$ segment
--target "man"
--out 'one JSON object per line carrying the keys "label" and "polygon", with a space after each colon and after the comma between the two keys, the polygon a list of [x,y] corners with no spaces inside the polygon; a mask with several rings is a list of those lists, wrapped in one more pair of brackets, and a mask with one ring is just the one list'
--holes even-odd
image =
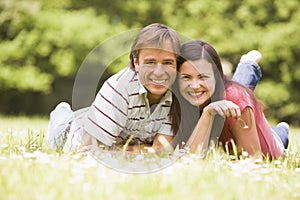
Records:
{"label": "man", "polygon": [[[70,116],[70,107],[65,104],[59,104],[55,110],[50,114],[49,135],[49,144],[51,148],[62,148],[65,139],[67,142],[67,148],[76,149],[81,141],[83,146],[96,145],[103,145],[109,149],[123,147],[127,141],[128,147],[126,150],[140,152],[144,146],[152,147],[156,151],[160,150],[163,146],[159,141],[159,136],[163,136],[166,141],[171,141],[173,137],[172,124],[172,119],[170,113],[172,102],[172,94],[169,89],[176,79],[176,72],[177,58],[179,54],[180,42],[177,33],[170,28],[162,24],[155,23],[144,27],[137,35],[132,45],[130,55],[130,66],[122,70],[108,79],[101,88],[90,108],[81,110],[74,118]],[[65,112],[65,118],[58,123],[54,123],[58,116],[62,117]],[[68,124],[70,124],[70,131]]]}

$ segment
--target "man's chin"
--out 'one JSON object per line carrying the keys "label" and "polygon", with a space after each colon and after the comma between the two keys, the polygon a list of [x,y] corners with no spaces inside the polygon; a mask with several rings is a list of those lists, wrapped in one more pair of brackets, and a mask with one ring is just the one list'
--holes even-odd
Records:
{"label": "man's chin", "polygon": [[166,87],[163,87],[159,88],[151,88],[147,91],[154,95],[161,96],[165,94],[168,90],[168,88]]}
{"label": "man's chin", "polygon": [[163,94],[167,92],[168,90],[168,86],[164,85],[153,84],[149,85],[148,84],[147,90],[154,94],[158,93],[156,94]]}

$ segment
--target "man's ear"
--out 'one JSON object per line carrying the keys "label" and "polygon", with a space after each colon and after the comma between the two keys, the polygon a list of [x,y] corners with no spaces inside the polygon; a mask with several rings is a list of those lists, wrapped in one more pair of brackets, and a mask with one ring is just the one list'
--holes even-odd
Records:
{"label": "man's ear", "polygon": [[139,70],[139,66],[138,59],[136,58],[134,58],[134,67],[136,72],[140,71]]}

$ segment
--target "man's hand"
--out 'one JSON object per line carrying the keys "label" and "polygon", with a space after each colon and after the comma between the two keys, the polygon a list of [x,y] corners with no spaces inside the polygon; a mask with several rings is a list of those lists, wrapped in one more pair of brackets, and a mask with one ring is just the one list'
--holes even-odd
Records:
{"label": "man's hand", "polygon": [[161,134],[158,133],[155,137],[153,143],[151,147],[152,148],[156,151],[154,152],[159,152],[163,150],[168,150],[166,151],[172,150],[173,152],[173,149],[171,143],[174,137],[175,136],[172,136]]}
{"label": "man's hand", "polygon": [[95,137],[91,136],[90,134],[85,131],[84,132],[82,138],[82,145],[80,149],[79,148],[79,153],[84,154],[86,154],[88,152],[93,152],[97,150],[99,150],[99,145],[103,144],[102,143],[98,141]]}
{"label": "man's hand", "polygon": [[162,151],[173,151],[171,144],[173,137],[174,136],[170,136],[158,133],[155,137],[152,145],[144,145],[146,144],[136,145],[126,146],[126,151],[132,153],[142,153],[140,152],[147,153],[159,153]]}

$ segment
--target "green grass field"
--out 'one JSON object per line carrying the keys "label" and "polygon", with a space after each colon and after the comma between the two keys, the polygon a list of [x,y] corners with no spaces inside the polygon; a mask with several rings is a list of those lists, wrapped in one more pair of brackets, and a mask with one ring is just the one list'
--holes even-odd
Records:
{"label": "green grass field", "polygon": [[229,160],[224,153],[219,151],[211,152],[206,159],[198,159],[191,155],[183,156],[172,165],[157,172],[141,174],[129,174],[117,172],[102,165],[89,156],[81,156],[77,154],[62,154],[49,151],[44,137],[47,127],[47,118],[7,117],[0,117],[0,170],[1,176],[0,199],[6,200],[15,199],[112,199],[165,199],[231,199],[300,199],[300,158],[299,153],[300,128],[291,127],[290,136],[290,146],[286,158],[269,162],[246,158],[236,161]]}

